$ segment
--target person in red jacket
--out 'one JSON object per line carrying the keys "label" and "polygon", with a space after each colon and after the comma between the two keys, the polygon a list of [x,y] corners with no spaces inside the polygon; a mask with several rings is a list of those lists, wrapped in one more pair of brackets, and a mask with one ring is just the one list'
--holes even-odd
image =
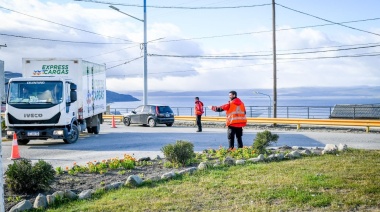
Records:
{"label": "person in red jacket", "polygon": [[203,104],[199,99],[199,97],[195,97],[195,108],[196,122],[198,129],[196,132],[202,132],[202,130],[201,117],[204,112],[203,108]]}
{"label": "person in red jacket", "polygon": [[243,102],[238,98],[237,97],[237,92],[235,91],[230,91],[229,94],[230,101],[228,103],[218,107],[216,106],[210,106],[210,109],[216,112],[220,112],[225,111],[226,113],[226,125],[228,128],[228,133],[229,149],[234,149],[234,139],[236,135],[238,145],[238,149],[243,147],[242,135],[243,137],[243,127],[246,126],[247,121],[246,116],[246,110]]}

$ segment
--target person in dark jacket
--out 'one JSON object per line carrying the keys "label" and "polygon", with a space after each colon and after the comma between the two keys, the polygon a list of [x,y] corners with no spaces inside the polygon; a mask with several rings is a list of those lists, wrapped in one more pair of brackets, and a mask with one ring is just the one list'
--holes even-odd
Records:
{"label": "person in dark jacket", "polygon": [[203,108],[203,104],[199,99],[199,97],[195,97],[195,108],[196,122],[198,129],[196,132],[202,132],[202,130],[201,117],[204,112]]}
{"label": "person in dark jacket", "polygon": [[234,149],[234,139],[236,135],[238,145],[238,149],[243,147],[242,135],[243,137],[243,127],[246,126],[247,121],[246,116],[246,111],[244,103],[238,98],[237,97],[237,92],[235,91],[230,91],[229,94],[230,101],[228,103],[218,107],[216,106],[209,106],[210,109],[216,112],[220,112],[225,111],[226,113],[226,125],[228,128],[228,133],[229,149]]}

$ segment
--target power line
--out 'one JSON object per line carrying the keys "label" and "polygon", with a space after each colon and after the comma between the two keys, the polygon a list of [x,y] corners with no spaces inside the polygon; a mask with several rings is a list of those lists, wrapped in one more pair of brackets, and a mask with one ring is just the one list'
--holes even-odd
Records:
{"label": "power line", "polygon": [[[372,52],[370,53],[359,54],[349,55],[334,56],[322,57],[318,57],[298,58],[277,58],[282,61],[278,63],[287,63],[302,62],[310,60],[323,59],[327,59],[348,58],[369,57],[376,56],[380,56],[380,52]],[[249,67],[263,65],[272,65],[271,61],[270,63],[262,63],[249,65],[237,66],[231,66],[214,68],[200,69],[201,70],[214,70],[221,69],[238,68]],[[181,71],[174,71],[160,72],[150,73],[150,75],[153,74],[175,73],[184,72],[195,72],[195,70],[185,70]],[[142,75],[140,74],[129,74],[125,75],[108,75],[108,77],[112,76],[114,77],[121,76],[128,77],[126,76]]]}
{"label": "power line", "polygon": [[[173,55],[153,54],[149,54],[149,56],[164,57],[188,58],[211,59],[219,59],[238,58],[259,57],[268,57],[273,55],[271,54],[258,54],[238,55]],[[345,48],[329,50],[314,51],[302,52],[284,53],[276,54],[279,55],[284,55],[284,56],[288,55],[307,54],[324,53],[329,52],[344,51],[362,49],[378,47],[380,46],[380,44],[378,45],[365,46],[359,47]]]}
{"label": "power line", "polygon": [[[236,36],[247,35],[265,33],[269,33],[273,31],[271,30],[265,30],[263,31],[247,32],[230,34],[218,35],[207,36],[201,37],[190,38],[180,39],[166,40],[157,42],[157,43],[166,42],[174,42],[192,40],[206,39],[215,38],[227,37]],[[282,31],[286,31],[295,29],[312,28],[317,27],[334,25],[348,23],[352,23],[369,21],[380,20],[380,18],[371,18],[369,19],[364,19],[360,20],[348,21],[338,23],[322,24],[316,25],[304,26],[288,28],[280,29],[276,30],[277,32]]]}
{"label": "power line", "polygon": [[107,43],[93,42],[75,41],[59,40],[55,39],[39,38],[26,36],[16,35],[1,33],[0,34],[2,36],[16,37],[19,38],[28,39],[41,40],[46,41],[59,42],[68,43],[85,44],[99,44],[103,45],[114,44],[127,44],[125,43]]}
{"label": "power line", "polygon": [[[288,63],[303,62],[310,60],[325,59],[331,59],[348,58],[353,57],[351,58],[365,57],[380,56],[380,52],[375,52],[371,53],[364,54],[346,55],[339,56],[323,57],[303,58],[277,58],[283,61],[277,62],[282,64],[284,63]],[[262,65],[270,65],[274,64],[271,62],[267,62],[269,63],[262,63],[249,65],[237,66],[231,66],[215,68],[210,68],[205,69],[203,68],[199,70],[213,70],[220,69],[239,68],[250,67]],[[149,75],[156,74],[178,73],[187,72],[196,72],[196,70],[185,70],[181,71],[175,71],[159,72],[149,73]],[[123,75],[109,75],[106,77],[126,77],[130,76],[141,75],[142,74],[125,74]],[[284,61],[285,60],[290,60],[288,61]]]}
{"label": "power line", "polygon": [[106,68],[106,70],[108,70],[119,66],[124,65],[139,59],[143,57],[144,56],[140,56],[140,57],[135,58],[131,60],[125,62],[111,67],[110,68]]}
{"label": "power line", "polygon": [[85,59],[96,57],[108,54],[119,51],[123,51],[122,50],[131,48],[135,47],[139,47],[141,45],[139,44],[137,45],[132,46],[125,48],[119,49],[108,52],[103,53],[87,57]]}
{"label": "power line", "polygon": [[[149,6],[148,5],[145,7],[149,8],[164,9],[193,9],[191,10],[200,9],[231,9],[250,8],[255,7],[268,6],[272,4],[259,4],[257,5],[247,5],[233,6],[213,7],[189,7],[169,6],[153,6],[155,5]],[[73,1],[78,1],[96,3],[111,5],[114,5],[130,7],[143,7],[145,6],[134,4],[126,4],[110,2],[101,1],[85,0],[75,0]]]}
{"label": "power line", "polygon": [[380,34],[375,33],[368,31],[360,29],[353,27],[352,27],[342,24],[328,20],[317,16],[313,15],[297,10],[290,8],[280,4],[276,3],[276,5],[280,6],[289,10],[303,14],[309,16],[325,21],[331,23],[335,24],[348,28],[359,31],[364,32],[375,35],[380,36]]}
{"label": "power line", "polygon": [[128,40],[120,38],[109,36],[105,35],[90,31],[74,27],[59,23],[51,21],[37,17],[20,12],[7,8],[4,7],[0,5],[0,8],[17,13],[30,17],[40,20],[50,23],[52,23],[61,26],[80,31],[97,35],[110,38],[121,40],[134,43],[133,41]]}

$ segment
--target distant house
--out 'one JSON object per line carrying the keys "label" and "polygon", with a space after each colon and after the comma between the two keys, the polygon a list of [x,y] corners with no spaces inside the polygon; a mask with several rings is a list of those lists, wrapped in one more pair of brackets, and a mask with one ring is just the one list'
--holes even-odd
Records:
{"label": "distant house", "polygon": [[332,112],[330,116],[330,118],[351,119],[380,119],[380,104],[346,104],[342,105],[335,105]]}

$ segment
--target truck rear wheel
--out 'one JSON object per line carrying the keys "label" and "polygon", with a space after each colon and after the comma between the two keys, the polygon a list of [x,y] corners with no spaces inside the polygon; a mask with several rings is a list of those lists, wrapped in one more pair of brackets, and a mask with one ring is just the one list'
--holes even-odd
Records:
{"label": "truck rear wheel", "polygon": [[87,127],[87,132],[89,133],[93,133],[93,131],[92,127]]}
{"label": "truck rear wheel", "polygon": [[20,145],[24,145],[28,144],[30,140],[28,139],[19,139],[17,141],[19,146]]}
{"label": "truck rear wheel", "polygon": [[92,129],[93,133],[95,134],[99,134],[100,130],[100,124],[98,121],[97,126],[93,126]]}
{"label": "truck rear wheel", "polygon": [[79,131],[77,126],[76,125],[72,125],[72,129],[71,129],[69,134],[67,138],[65,139],[63,139],[66,144],[70,144],[74,143],[78,140],[79,136]]}

